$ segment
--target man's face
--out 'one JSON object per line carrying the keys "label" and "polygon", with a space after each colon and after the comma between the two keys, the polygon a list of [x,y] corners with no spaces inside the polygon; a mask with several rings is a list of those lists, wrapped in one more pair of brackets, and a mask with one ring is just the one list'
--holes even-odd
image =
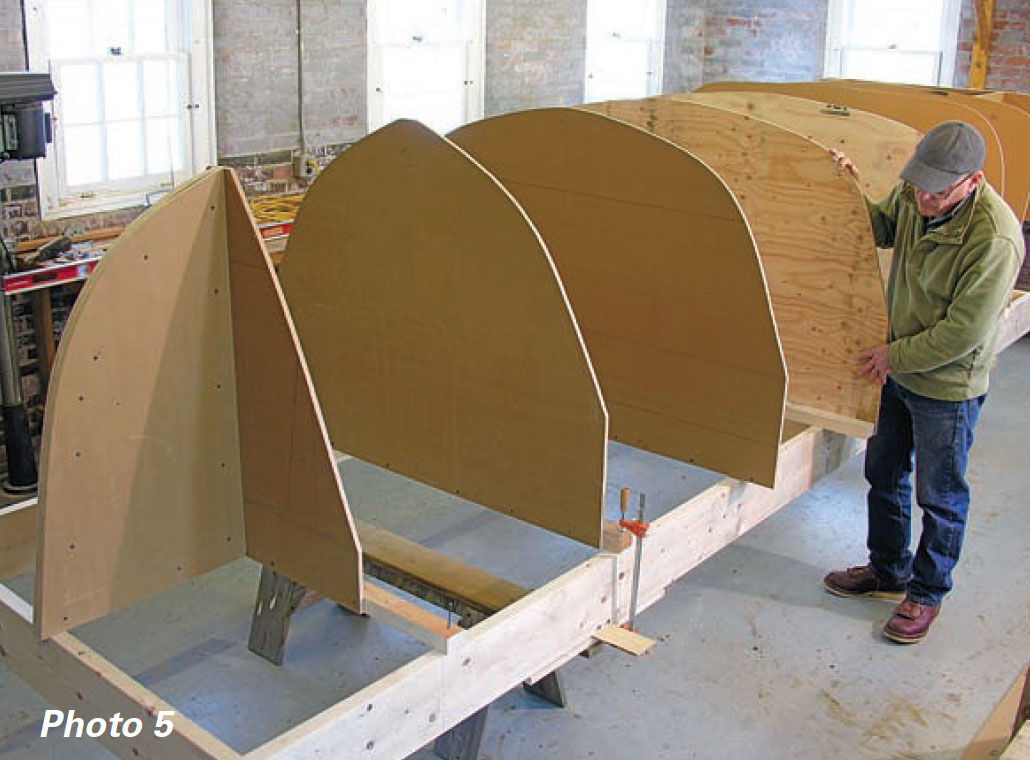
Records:
{"label": "man's face", "polygon": [[973,191],[983,178],[982,171],[976,171],[962,178],[945,190],[935,193],[928,193],[916,188],[915,193],[919,213],[925,217],[937,216],[945,213],[963,200]]}

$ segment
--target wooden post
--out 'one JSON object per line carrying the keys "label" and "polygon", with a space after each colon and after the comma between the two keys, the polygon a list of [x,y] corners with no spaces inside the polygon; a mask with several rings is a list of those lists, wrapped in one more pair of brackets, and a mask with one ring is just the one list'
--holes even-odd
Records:
{"label": "wooden post", "polygon": [[559,708],[567,707],[567,702],[559,670],[555,670],[534,683],[524,682],[523,687],[525,692],[550,703]]}
{"label": "wooden post", "polygon": [[267,566],[263,566],[248,643],[248,647],[251,651],[276,665],[281,665],[283,661],[285,644],[292,614],[297,610],[306,592],[305,587],[278,573]]}
{"label": "wooden post", "polygon": [[432,752],[444,760],[478,760],[489,707],[488,705],[472,715],[436,739]]}
{"label": "wooden post", "polygon": [[987,68],[990,49],[995,0],[975,0],[975,10],[976,18],[974,36],[974,44],[971,57],[969,87],[973,89],[985,89]]}

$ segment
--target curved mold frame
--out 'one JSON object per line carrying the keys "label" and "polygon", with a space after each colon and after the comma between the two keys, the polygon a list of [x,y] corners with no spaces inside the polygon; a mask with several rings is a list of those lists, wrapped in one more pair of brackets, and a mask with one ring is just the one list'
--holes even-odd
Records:
{"label": "curved mold frame", "polygon": [[[270,446],[285,456],[266,477],[297,475],[325,483],[337,520],[318,529],[333,536],[335,553],[313,563],[304,547],[289,545],[274,552],[282,568],[353,608],[361,609],[360,556],[324,430],[319,438],[317,411],[296,345],[279,339],[292,333],[281,299],[274,301],[274,278],[236,180],[230,171],[216,168],[180,188],[132,223],[85,285],[70,318],[55,363],[44,427],[40,486],[35,621],[38,636],[49,637],[241,557],[249,548],[255,469],[248,464],[257,449]],[[295,501],[288,520],[281,513],[266,521],[285,544],[291,539],[285,523],[303,523],[311,504]],[[291,432],[309,447],[283,447],[269,437],[272,418],[292,420]],[[260,346],[269,343],[291,351],[269,363]],[[265,393],[256,404],[250,386],[255,382],[290,393]],[[308,572],[314,564],[329,571],[333,584]],[[252,270],[248,283],[241,283],[241,268]],[[311,497],[311,485],[300,496]]]}
{"label": "curved mold frame", "polygon": [[746,91],[773,92],[856,108],[878,114],[909,125],[923,133],[944,120],[963,120],[975,126],[984,137],[986,146],[984,169],[987,178],[1001,194],[1005,194],[1006,181],[1001,142],[991,122],[972,107],[943,98],[917,92],[898,92],[868,89],[843,80],[814,82],[769,83],[755,82],[712,82],[699,87],[697,92]]}
{"label": "curved mold frame", "polygon": [[778,93],[743,91],[701,92],[663,96],[671,99],[713,106],[762,119],[803,135],[829,148],[838,150],[853,159],[860,171],[859,184],[871,199],[882,199],[899,180],[900,171],[914,151],[922,133],[908,125],[878,114],[854,108],[832,109],[822,102]]}
{"label": "curved mold frame", "polygon": [[1000,145],[1005,174],[1005,198],[1019,219],[1027,220],[1030,213],[1030,142],[1026,139],[1030,132],[1030,114],[1018,106],[1015,98],[984,98],[958,89],[942,87],[932,87],[858,80],[843,80],[851,85],[874,91],[909,93],[946,99],[973,109],[989,121],[996,133]]}
{"label": "curved mold frame", "polygon": [[808,138],[762,120],[698,103],[653,98],[634,101],[615,101],[582,106],[649,130],[688,150],[712,168],[734,193],[750,225],[764,269],[788,372],[788,418],[816,422],[828,428],[854,435],[865,435],[876,420],[880,388],[857,376],[857,352],[882,343],[887,335],[886,307],[876,251],[861,190],[850,177],[841,176],[826,149]]}
{"label": "curved mold frame", "polygon": [[595,367],[609,412],[612,439],[770,487],[774,485],[786,388],[786,374],[760,262],[743,213],[721,179],[700,161],[672,143],[621,122],[582,110],[556,108],[517,112],[468,124],[448,136],[492,173],[514,196],[540,232],[556,264]]}
{"label": "curved mold frame", "polygon": [[349,454],[590,545],[600,545],[605,479],[608,418],[593,369],[554,265],[535,228],[504,188],[459,148],[415,121],[397,121],[362,139],[323,171],[301,204],[279,274],[306,354],[333,445]]}

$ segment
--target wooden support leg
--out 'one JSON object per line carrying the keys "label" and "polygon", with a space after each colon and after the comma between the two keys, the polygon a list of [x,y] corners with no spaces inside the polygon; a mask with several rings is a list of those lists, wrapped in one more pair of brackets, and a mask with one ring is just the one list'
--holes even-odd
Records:
{"label": "wooden support leg", "polygon": [[532,684],[524,682],[523,687],[526,692],[558,707],[563,708],[567,706],[564,690],[559,671],[556,670]]}
{"label": "wooden support leg", "polygon": [[298,607],[306,592],[305,587],[278,573],[267,566],[263,566],[255,606],[249,638],[248,647],[251,651],[276,665],[282,665],[285,646],[291,617]]}
{"label": "wooden support leg", "polygon": [[444,760],[478,760],[489,707],[488,705],[472,715],[445,733],[438,737],[434,744],[433,750],[436,755]]}

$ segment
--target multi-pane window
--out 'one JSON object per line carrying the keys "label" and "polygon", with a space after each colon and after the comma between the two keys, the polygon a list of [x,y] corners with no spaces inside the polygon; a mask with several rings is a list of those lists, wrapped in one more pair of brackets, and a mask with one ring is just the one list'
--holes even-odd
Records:
{"label": "multi-pane window", "polygon": [[398,118],[414,118],[442,133],[469,121],[481,117],[483,112],[483,0],[370,0],[368,8],[369,64],[369,129],[374,130]]}
{"label": "multi-pane window", "polygon": [[195,3],[190,0],[48,0],[34,4],[30,10],[30,54],[39,67],[49,68],[58,94],[54,104],[55,143],[41,169],[41,197],[44,215],[58,215],[138,203],[160,191],[166,190],[213,162],[210,88],[205,77],[206,41],[199,56],[195,40],[208,38],[207,30],[193,28],[205,22],[206,2]]}
{"label": "multi-pane window", "polygon": [[621,0],[589,0],[587,9],[586,77],[585,96],[586,102],[622,98],[634,98],[657,94],[661,91],[666,5],[665,0],[640,0],[636,2]]}
{"label": "multi-pane window", "polygon": [[829,5],[827,46],[825,68],[825,76],[930,85],[952,85],[960,8],[959,0],[831,0]]}

